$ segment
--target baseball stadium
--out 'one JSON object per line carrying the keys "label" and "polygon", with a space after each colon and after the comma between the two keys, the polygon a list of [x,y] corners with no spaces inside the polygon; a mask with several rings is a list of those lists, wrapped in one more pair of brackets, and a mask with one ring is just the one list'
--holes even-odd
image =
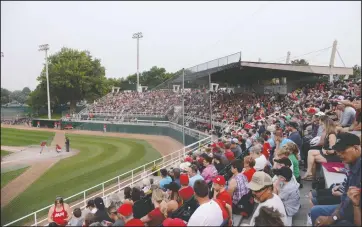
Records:
{"label": "baseball stadium", "polygon": [[[285,111],[285,115],[300,122],[304,113],[295,113],[299,106],[292,102],[302,102],[298,95],[303,87],[318,84],[328,84],[328,80],[339,75],[353,75],[353,68],[310,65],[298,65],[243,61],[241,51],[230,55],[188,68],[182,69],[178,75],[149,90],[147,86],[140,85],[137,91],[123,90],[114,86],[111,92],[75,113],[64,113],[61,119],[48,120],[27,118],[18,125],[2,124],[1,147],[1,225],[6,226],[46,226],[51,222],[49,218],[50,208],[54,206],[54,198],[61,199],[63,204],[69,204],[69,212],[79,207],[82,212],[89,208],[89,202],[101,198],[105,207],[124,204],[125,196],[125,189],[137,187],[145,192],[143,196],[133,203],[134,217],[141,219],[154,209],[152,189],[164,179],[163,169],[170,171],[173,179],[180,178],[180,173],[186,175],[194,163],[208,166],[208,158],[203,156],[219,149],[224,152],[224,145],[215,145],[230,143],[233,151],[250,137],[249,132],[262,126],[272,133],[275,121],[268,122],[276,115],[274,110],[261,115],[259,111],[262,102],[266,109],[271,106],[280,112]],[[193,197],[168,213],[171,218],[179,218],[187,222],[198,206]],[[237,226],[247,222],[256,208],[255,204],[249,204],[251,208],[237,214],[233,213],[233,225]],[[233,162],[229,162],[217,171],[217,175],[222,176],[228,181],[232,176]],[[241,148],[242,153],[233,153],[233,160],[242,160],[251,153],[252,146]],[[293,217],[293,225],[304,225],[301,219],[306,217],[308,207],[302,205],[299,218]],[[136,205],[144,207],[145,211],[135,213]],[[19,117],[19,112],[15,111],[8,116]],[[211,191],[213,180],[206,181]],[[308,108],[317,106],[308,102]],[[303,191],[312,188],[304,186]],[[302,133],[306,130],[302,127]]]}

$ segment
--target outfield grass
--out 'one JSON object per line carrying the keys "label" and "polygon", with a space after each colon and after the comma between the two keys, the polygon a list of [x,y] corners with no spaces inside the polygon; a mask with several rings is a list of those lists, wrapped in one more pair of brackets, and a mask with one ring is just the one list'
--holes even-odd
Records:
{"label": "outfield grass", "polygon": [[46,141],[53,138],[55,134],[54,132],[37,131],[29,130],[24,130],[9,128],[1,128],[1,145],[12,146],[20,146],[35,145],[39,145],[42,141]]}
{"label": "outfield grass", "polygon": [[1,188],[2,188],[6,185],[12,180],[21,175],[28,167],[23,168],[12,171],[10,171],[5,173],[1,173]]}
{"label": "outfield grass", "polygon": [[71,148],[80,149],[80,153],[74,156],[61,160],[50,169],[35,182],[25,191],[8,205],[1,210],[1,224],[5,224],[51,204],[57,195],[62,195],[64,198],[70,196],[130,170],[162,156],[146,142],[141,140],[115,138],[115,137],[90,136],[69,134]]}
{"label": "outfield grass", "polygon": [[3,157],[7,155],[11,154],[11,152],[3,150],[1,150],[1,157]]}

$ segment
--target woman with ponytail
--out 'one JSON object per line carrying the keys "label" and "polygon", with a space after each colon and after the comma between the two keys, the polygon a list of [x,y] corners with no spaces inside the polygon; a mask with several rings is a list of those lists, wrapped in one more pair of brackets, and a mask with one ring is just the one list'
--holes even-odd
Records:
{"label": "woman with ponytail", "polygon": [[152,195],[152,202],[154,205],[155,209],[148,213],[148,214],[141,218],[141,221],[149,226],[157,226],[161,225],[163,221],[167,218],[167,204],[165,201],[166,194],[165,193],[162,189],[158,188],[157,188],[153,190]]}

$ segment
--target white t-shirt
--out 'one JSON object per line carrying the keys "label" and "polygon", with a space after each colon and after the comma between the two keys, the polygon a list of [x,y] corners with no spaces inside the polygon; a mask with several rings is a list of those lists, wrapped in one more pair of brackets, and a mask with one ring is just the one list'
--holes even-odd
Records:
{"label": "white t-shirt", "polygon": [[255,159],[255,164],[254,168],[258,171],[261,170],[263,170],[267,163],[267,160],[265,156],[263,155],[261,155],[261,156]]}
{"label": "white t-shirt", "polygon": [[199,206],[196,210],[192,215],[188,223],[188,226],[219,226],[222,224],[223,220],[222,211],[220,207],[214,200],[210,200],[210,201]]}
{"label": "white t-shirt", "polygon": [[273,207],[275,209],[273,210],[278,210],[282,215],[281,219],[286,227],[287,225],[287,219],[284,205],[279,196],[273,193],[273,198],[270,199],[263,202],[264,203],[259,203],[251,219],[249,226],[254,226],[255,224],[255,219],[258,215],[259,217],[259,209],[263,206],[269,207]]}

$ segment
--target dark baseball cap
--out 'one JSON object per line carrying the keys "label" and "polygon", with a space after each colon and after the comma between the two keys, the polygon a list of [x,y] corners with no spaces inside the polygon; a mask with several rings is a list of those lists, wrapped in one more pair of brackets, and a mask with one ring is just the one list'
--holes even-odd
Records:
{"label": "dark baseball cap", "polygon": [[298,124],[296,122],[292,121],[291,121],[286,124],[286,125],[296,129],[298,128]]}
{"label": "dark baseball cap", "polygon": [[91,199],[87,201],[87,206],[85,207],[91,207],[89,206],[94,207],[95,205],[94,200],[92,199]]}
{"label": "dark baseball cap", "polygon": [[360,139],[357,135],[350,133],[341,133],[337,135],[337,139],[336,144],[331,148],[334,150],[338,152],[339,151],[343,151],[352,146],[357,145],[361,145],[361,143]]}
{"label": "dark baseball cap", "polygon": [[290,181],[293,175],[292,170],[288,167],[284,166],[279,169],[275,169],[273,172],[275,175],[284,177],[288,182]]}
{"label": "dark baseball cap", "polygon": [[273,160],[278,163],[283,164],[286,166],[290,167],[292,164],[289,158],[283,157],[285,158],[277,159]]}
{"label": "dark baseball cap", "polygon": [[102,198],[98,197],[97,196],[94,200],[95,205],[97,209],[101,210],[105,209],[105,206]]}

